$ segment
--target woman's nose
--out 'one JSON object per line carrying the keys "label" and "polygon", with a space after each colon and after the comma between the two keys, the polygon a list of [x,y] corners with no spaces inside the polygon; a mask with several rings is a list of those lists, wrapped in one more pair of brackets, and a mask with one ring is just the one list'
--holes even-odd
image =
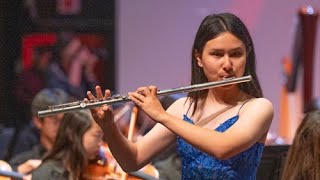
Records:
{"label": "woman's nose", "polygon": [[227,55],[225,55],[223,63],[223,69],[227,71],[231,69],[232,69],[232,65],[231,58]]}
{"label": "woman's nose", "polygon": [[105,143],[104,142],[102,137],[101,140],[100,138],[98,142],[99,146],[101,146]]}

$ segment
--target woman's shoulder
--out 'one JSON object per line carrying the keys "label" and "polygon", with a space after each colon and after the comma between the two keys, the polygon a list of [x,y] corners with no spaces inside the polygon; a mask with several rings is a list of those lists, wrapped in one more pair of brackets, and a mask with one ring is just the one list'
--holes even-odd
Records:
{"label": "woman's shoulder", "polygon": [[249,100],[248,99],[248,103],[252,105],[261,107],[261,106],[266,107],[273,109],[273,107],[272,103],[269,99],[262,97],[258,98],[253,98]]}
{"label": "woman's shoulder", "polygon": [[261,115],[264,114],[267,116],[273,116],[274,111],[272,102],[269,99],[261,97],[259,98],[252,98],[244,102],[243,106],[239,111],[239,113],[245,113],[247,112],[251,114],[257,114],[261,113]]}
{"label": "woman's shoulder", "polygon": [[189,98],[187,97],[182,97],[178,99],[173,103],[176,104],[174,103],[178,104],[182,104],[180,105],[184,104],[189,103]]}
{"label": "woman's shoulder", "polygon": [[43,162],[35,171],[35,172],[38,171],[49,171],[58,169],[62,169],[62,163],[58,161],[52,160],[47,160]]}
{"label": "woman's shoulder", "polygon": [[180,117],[187,112],[188,109],[190,105],[190,101],[188,97],[183,97],[178,99],[167,109],[167,113],[168,111],[169,113],[174,115]]}

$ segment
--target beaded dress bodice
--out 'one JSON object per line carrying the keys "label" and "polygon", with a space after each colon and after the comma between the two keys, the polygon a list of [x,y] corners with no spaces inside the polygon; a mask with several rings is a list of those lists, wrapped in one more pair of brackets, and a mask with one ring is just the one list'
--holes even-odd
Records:
{"label": "beaded dress bodice", "polygon": [[[177,149],[182,161],[182,174],[181,179],[191,180],[221,179],[225,180],[234,179],[242,179],[251,180],[256,179],[256,173],[264,147],[264,144],[258,142],[256,143],[246,150],[226,160],[219,160],[214,157],[207,154],[195,148],[184,140],[178,136],[177,141]],[[220,132],[225,132],[229,128],[235,123],[236,123],[239,117],[238,115],[237,115],[227,120],[214,130]],[[183,120],[193,124],[193,121],[184,114]],[[219,146],[219,143],[214,145]]]}

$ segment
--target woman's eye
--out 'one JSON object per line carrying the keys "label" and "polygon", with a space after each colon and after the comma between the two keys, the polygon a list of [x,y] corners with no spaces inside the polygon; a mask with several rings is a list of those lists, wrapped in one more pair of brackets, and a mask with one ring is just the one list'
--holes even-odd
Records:
{"label": "woman's eye", "polygon": [[213,52],[212,55],[218,57],[223,57],[225,55],[223,53],[217,52]]}
{"label": "woman's eye", "polygon": [[103,136],[103,134],[102,133],[98,133],[94,135],[96,139],[97,138],[98,140],[98,138],[102,138]]}
{"label": "woman's eye", "polygon": [[244,54],[241,52],[235,52],[230,55],[232,57],[240,57]]}

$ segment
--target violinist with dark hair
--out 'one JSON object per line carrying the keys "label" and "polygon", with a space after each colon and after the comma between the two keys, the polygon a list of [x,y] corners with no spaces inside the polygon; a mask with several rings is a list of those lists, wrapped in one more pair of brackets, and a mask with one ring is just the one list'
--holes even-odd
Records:
{"label": "violinist with dark hair", "polygon": [[94,160],[99,155],[100,147],[103,143],[103,133],[101,129],[93,119],[89,111],[83,110],[75,112],[66,113],[63,118],[60,125],[55,143],[52,149],[47,156],[43,159],[43,163],[35,170],[32,173],[32,179],[37,180],[37,179],[42,180],[43,179],[50,180],[50,179],[54,180],[59,179],[59,180],[68,179],[82,179],[84,175],[83,173],[88,164],[90,160]]}

